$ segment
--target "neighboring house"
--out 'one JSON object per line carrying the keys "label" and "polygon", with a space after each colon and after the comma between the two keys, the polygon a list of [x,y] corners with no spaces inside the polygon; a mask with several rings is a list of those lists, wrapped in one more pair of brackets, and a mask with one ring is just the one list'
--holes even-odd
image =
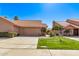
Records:
{"label": "neighboring house", "polygon": [[[63,21],[59,22],[55,21],[53,23],[53,27],[56,26],[62,26],[63,27],[62,34],[63,35],[70,35],[79,36],[79,19],[67,19],[67,21],[61,22]],[[69,31],[67,34],[66,31]]]}
{"label": "neighboring house", "polygon": [[40,20],[20,20],[10,21],[3,17],[0,17],[0,32],[16,32],[21,35],[28,36],[37,36],[42,35],[41,29],[43,28],[47,28],[47,25],[42,23]]}

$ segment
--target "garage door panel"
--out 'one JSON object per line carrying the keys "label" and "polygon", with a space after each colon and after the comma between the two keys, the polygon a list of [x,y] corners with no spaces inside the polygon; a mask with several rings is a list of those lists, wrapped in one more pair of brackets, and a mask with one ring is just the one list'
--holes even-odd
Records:
{"label": "garage door panel", "polygon": [[30,36],[34,36],[41,35],[41,30],[37,28],[25,28],[21,31],[23,31],[23,35]]}

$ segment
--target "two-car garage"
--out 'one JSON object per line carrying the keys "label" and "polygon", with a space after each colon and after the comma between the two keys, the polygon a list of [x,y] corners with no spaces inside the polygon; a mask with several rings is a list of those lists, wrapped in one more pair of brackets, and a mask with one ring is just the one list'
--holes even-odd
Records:
{"label": "two-car garage", "polygon": [[41,34],[41,28],[20,28],[19,30],[19,34],[25,36],[40,36]]}

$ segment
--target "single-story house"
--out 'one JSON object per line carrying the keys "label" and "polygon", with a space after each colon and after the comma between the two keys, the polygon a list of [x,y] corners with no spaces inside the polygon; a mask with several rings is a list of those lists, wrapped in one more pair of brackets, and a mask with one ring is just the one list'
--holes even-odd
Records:
{"label": "single-story house", "polygon": [[[62,26],[63,27],[62,32],[61,30],[62,35],[70,35],[79,36],[79,19],[68,19],[65,21],[54,21],[53,23],[53,27],[56,26]],[[66,33],[67,29],[69,31],[68,34]]]}
{"label": "single-story house", "polygon": [[42,35],[41,29],[43,28],[47,28],[47,25],[43,23],[41,22],[43,21],[37,20],[18,20],[10,21],[3,17],[0,17],[0,32],[15,32],[19,34],[19,35],[26,36],[37,36]]}

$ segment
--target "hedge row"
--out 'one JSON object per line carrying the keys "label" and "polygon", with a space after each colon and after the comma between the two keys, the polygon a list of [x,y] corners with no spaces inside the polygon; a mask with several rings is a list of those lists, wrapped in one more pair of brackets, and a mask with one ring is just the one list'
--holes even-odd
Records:
{"label": "hedge row", "polygon": [[11,38],[17,36],[17,33],[15,32],[0,32],[0,37],[10,37]]}

